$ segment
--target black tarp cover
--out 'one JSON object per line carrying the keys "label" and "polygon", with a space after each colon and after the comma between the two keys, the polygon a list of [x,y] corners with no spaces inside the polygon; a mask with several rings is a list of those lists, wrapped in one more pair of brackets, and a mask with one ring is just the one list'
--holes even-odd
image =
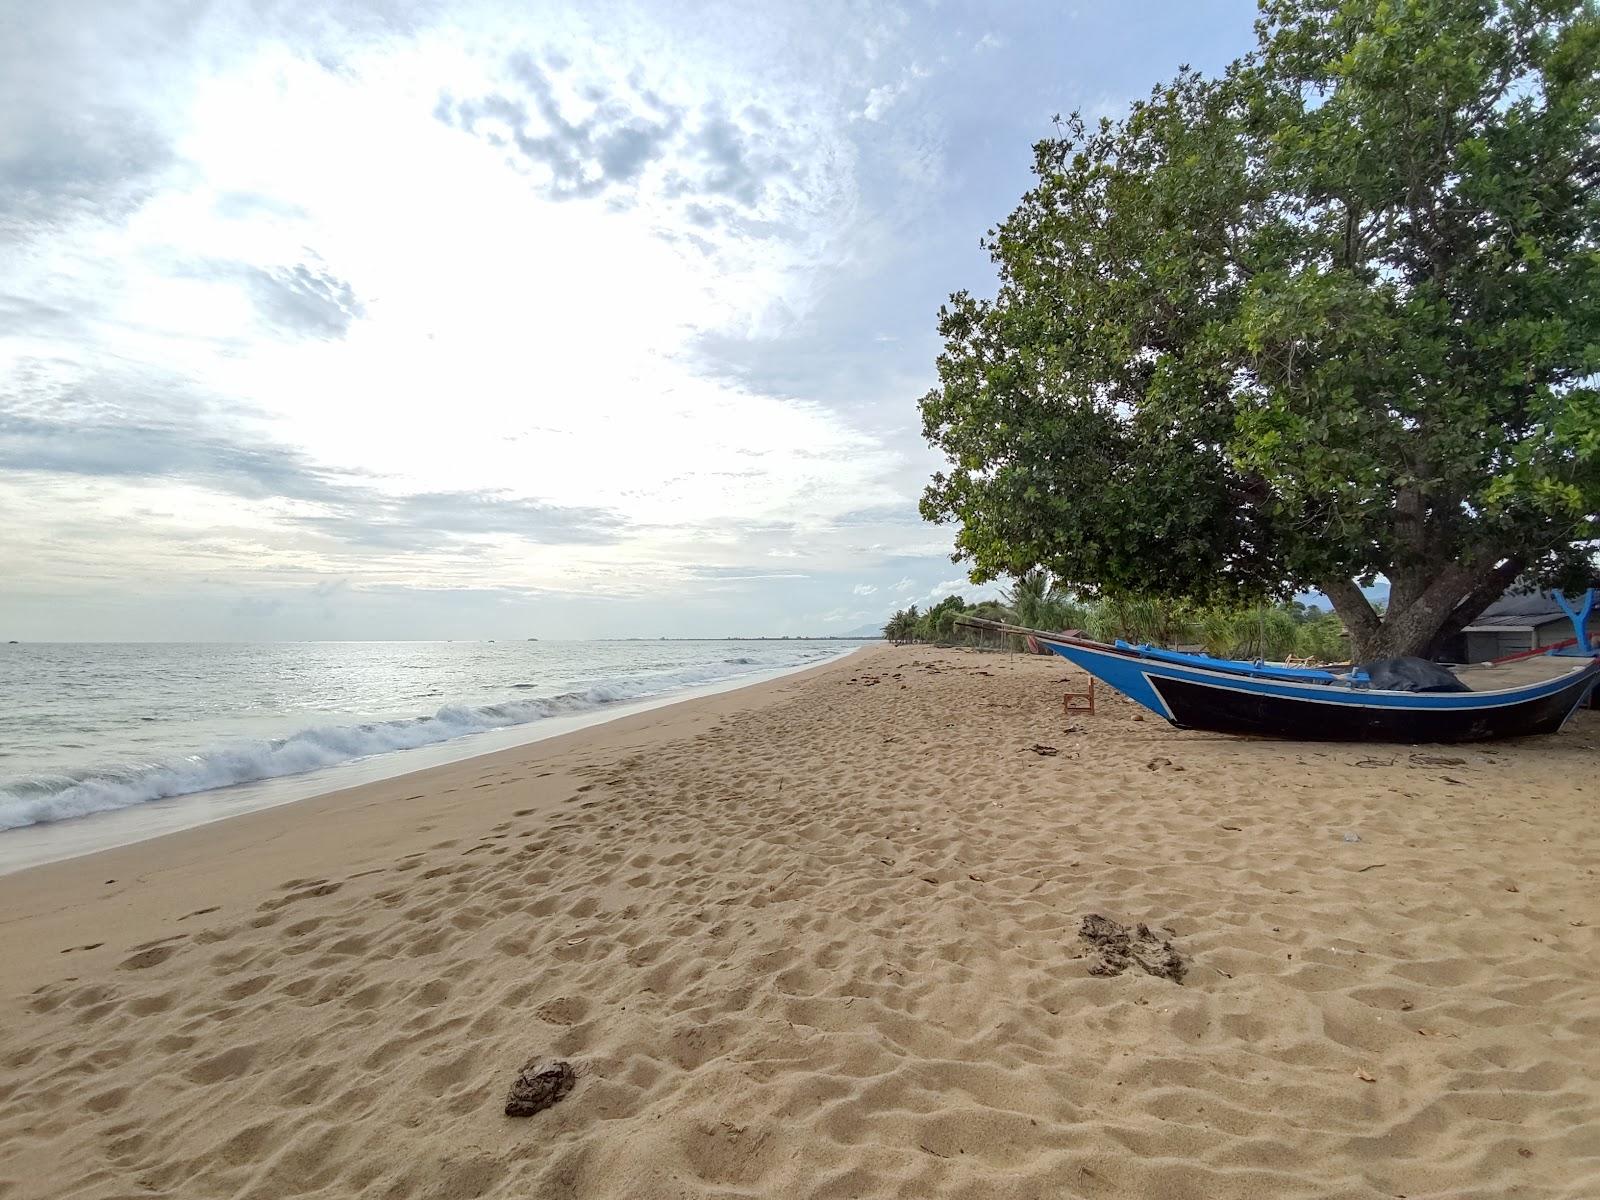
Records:
{"label": "black tarp cover", "polygon": [[1403,656],[1376,660],[1360,665],[1370,678],[1370,686],[1374,689],[1408,692],[1467,692],[1472,690],[1448,670],[1438,664],[1418,657]]}

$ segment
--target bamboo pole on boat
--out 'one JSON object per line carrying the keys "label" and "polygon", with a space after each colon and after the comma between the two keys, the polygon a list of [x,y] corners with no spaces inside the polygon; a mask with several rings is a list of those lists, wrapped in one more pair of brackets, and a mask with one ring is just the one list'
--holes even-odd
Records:
{"label": "bamboo pole on boat", "polygon": [[1081,641],[1090,639],[1065,638],[1062,633],[1037,629],[983,618],[969,617],[971,618],[958,618],[953,622],[955,625],[1019,636],[1031,636],[1056,641]]}

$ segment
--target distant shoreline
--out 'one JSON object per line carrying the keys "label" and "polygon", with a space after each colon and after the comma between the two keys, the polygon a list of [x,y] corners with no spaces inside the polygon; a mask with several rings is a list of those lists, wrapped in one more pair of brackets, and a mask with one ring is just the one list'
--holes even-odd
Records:
{"label": "distant shoreline", "polygon": [[468,643],[520,645],[529,642],[541,642],[549,644],[661,642],[873,642],[885,640],[881,634],[873,635],[795,635],[679,637],[639,635],[623,637],[567,638],[512,637],[475,639],[471,638],[283,639],[197,641],[94,639],[9,639],[3,644],[38,646],[63,645],[254,645],[367,642],[401,644]]}

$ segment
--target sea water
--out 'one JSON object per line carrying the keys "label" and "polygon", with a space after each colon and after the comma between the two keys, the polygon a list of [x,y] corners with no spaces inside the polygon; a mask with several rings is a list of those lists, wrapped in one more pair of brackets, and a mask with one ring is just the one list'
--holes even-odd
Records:
{"label": "sea water", "polygon": [[[772,674],[838,657],[861,643],[838,641],[623,641],[527,642],[336,642],[235,644],[0,644],[0,858],[8,831],[154,804],[173,810],[172,798],[303,775],[297,795],[315,794],[318,773],[344,787],[339,766],[449,743],[453,758],[538,736],[539,724]],[[185,820],[180,807],[176,827],[212,818]]]}

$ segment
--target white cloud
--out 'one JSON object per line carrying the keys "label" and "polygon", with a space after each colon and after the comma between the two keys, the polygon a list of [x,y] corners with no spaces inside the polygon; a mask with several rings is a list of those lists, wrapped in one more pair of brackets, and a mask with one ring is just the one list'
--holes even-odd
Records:
{"label": "white cloud", "polygon": [[[318,636],[319,625],[261,624],[330,579],[347,579],[341,633],[459,634],[524,599],[555,612],[575,593],[568,632],[631,632],[634,602],[674,621],[659,632],[818,631],[809,623],[863,578],[907,574],[882,594],[906,602],[948,564],[951,531],[917,522],[914,499],[938,461],[917,436],[914,399],[933,384],[937,343],[927,319],[952,289],[993,290],[993,272],[970,248],[986,214],[1004,212],[1029,184],[1027,151],[1050,107],[1113,108],[1149,87],[1149,61],[1056,73],[1056,50],[1002,15],[991,32],[901,6],[768,6],[728,21],[634,0],[596,7],[565,0],[252,6],[85,0],[20,7],[0,56],[0,512],[0,561],[20,565],[0,591],[0,622],[17,637],[184,636],[187,616],[205,636]],[[1215,63],[1189,51],[1225,23],[1179,12],[1148,37],[1153,55]],[[1049,71],[1065,94],[1041,107],[1037,81]],[[976,128],[985,134],[949,155],[945,139]]]}
{"label": "white cloud", "polygon": [[998,598],[1000,590],[999,584],[993,582],[975,585],[964,577],[945,581],[934,586],[925,596],[928,601],[935,602],[951,595],[958,595],[969,603]]}
{"label": "white cloud", "polygon": [[891,108],[920,80],[928,77],[931,71],[913,62],[896,80],[868,89],[862,108],[852,115],[852,119],[862,119],[872,122],[881,121]]}
{"label": "white cloud", "polygon": [[815,619],[817,627],[823,629],[835,629],[840,625],[865,621],[871,618],[871,614],[865,611],[853,611],[842,608],[836,608],[822,614]]}
{"label": "white cloud", "polygon": [[909,81],[903,79],[893,84],[880,85],[869,90],[859,116],[870,121],[878,121],[882,117],[909,85]]}
{"label": "white cloud", "polygon": [[[699,372],[683,348],[709,331],[742,337],[803,319],[815,302],[815,281],[836,265],[859,191],[845,110],[819,110],[806,83],[729,74],[727,64],[630,53],[626,45],[567,42],[558,122],[610,105],[655,105],[682,115],[679,139],[605,195],[554,198],[499,133],[439,120],[439,96],[504,95],[535,109],[507,67],[507,43],[477,50],[446,28],[407,41],[342,45],[319,61],[279,42],[224,39],[177,74],[193,101],[170,126],[173,170],[127,218],[35,229],[25,250],[0,248],[8,286],[40,314],[76,313],[73,324],[40,322],[0,345],[0,378],[27,379],[33,392],[0,395],[0,417],[41,411],[61,395],[100,392],[112,397],[175,389],[193,415],[192,437],[274,443],[320,469],[351,472],[389,496],[490,493],[521,502],[608,510],[622,523],[605,543],[531,553],[519,537],[473,533],[456,547],[405,558],[305,532],[304,514],[265,500],[232,526],[205,481],[155,492],[148,473],[81,474],[71,488],[106,519],[65,551],[70,562],[117,559],[132,573],[153,562],[131,530],[214,530],[206,555],[160,555],[159,579],[259,572],[264,538],[301,569],[352,570],[435,584],[659,588],[694,566],[804,557],[825,571],[897,552],[841,546],[833,524],[858,510],[900,502],[899,453],[816,399],[760,391]],[[44,546],[61,545],[47,511],[36,528]],[[113,415],[123,428],[149,415],[134,403]],[[45,452],[10,466],[38,470],[52,459]],[[0,501],[37,486],[14,478]]]}
{"label": "white cloud", "polygon": [[865,596],[869,596],[874,594],[879,590],[876,586],[868,584],[858,584],[852,590],[854,595]]}

